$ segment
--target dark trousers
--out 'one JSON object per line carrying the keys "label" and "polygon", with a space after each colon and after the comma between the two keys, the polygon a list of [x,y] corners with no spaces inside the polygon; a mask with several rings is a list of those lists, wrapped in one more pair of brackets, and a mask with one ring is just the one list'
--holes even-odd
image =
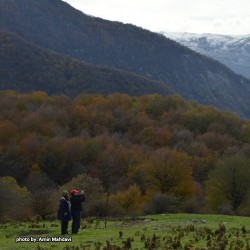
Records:
{"label": "dark trousers", "polygon": [[72,234],[77,234],[80,227],[81,215],[81,211],[75,211],[73,212],[72,213]]}
{"label": "dark trousers", "polygon": [[68,234],[68,220],[62,220],[61,223],[61,234],[63,234],[61,235]]}

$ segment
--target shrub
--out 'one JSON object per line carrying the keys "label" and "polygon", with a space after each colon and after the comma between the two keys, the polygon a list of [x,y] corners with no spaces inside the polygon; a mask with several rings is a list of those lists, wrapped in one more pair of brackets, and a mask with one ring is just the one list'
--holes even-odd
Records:
{"label": "shrub", "polygon": [[132,214],[139,213],[140,213],[142,208],[142,198],[141,193],[138,186],[136,185],[131,185],[127,190],[123,192],[119,192],[116,194],[111,196],[111,202],[113,202],[120,208],[123,213],[128,215],[129,214],[134,213]]}
{"label": "shrub", "polygon": [[7,177],[1,177],[0,180],[0,218],[21,219],[28,219],[32,217],[33,215],[31,208],[31,201],[30,194],[26,188],[24,187],[20,187],[14,178],[9,176]]}
{"label": "shrub", "polygon": [[154,194],[152,198],[146,205],[144,209],[144,212],[147,214],[153,214],[170,213],[177,212],[178,199],[175,197],[170,195],[158,193],[159,194]]}

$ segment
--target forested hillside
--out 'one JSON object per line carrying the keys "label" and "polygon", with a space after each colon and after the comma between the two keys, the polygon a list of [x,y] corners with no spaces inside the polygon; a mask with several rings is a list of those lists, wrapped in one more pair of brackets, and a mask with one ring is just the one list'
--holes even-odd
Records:
{"label": "forested hillside", "polygon": [[129,71],[171,84],[172,89],[186,99],[191,99],[206,105],[212,105],[224,110],[228,110],[236,112],[245,117],[250,117],[250,81],[236,74],[223,65],[216,61],[201,55],[163,36],[132,25],[124,24],[116,22],[112,22],[86,15],[60,0],[10,0],[0,0],[0,28],[17,34],[26,40],[42,47],[92,63]]}
{"label": "forested hillside", "polygon": [[43,92],[24,94],[8,91],[0,92],[0,200],[1,204],[0,217],[14,217],[18,218],[31,217],[36,213],[44,218],[55,213],[59,195],[58,191],[74,188],[85,189],[88,202],[85,207],[87,215],[103,215],[105,208],[106,194],[110,194],[110,215],[122,214],[159,213],[179,211],[192,212],[213,212],[231,214],[250,214],[249,206],[250,174],[250,123],[230,113],[223,113],[213,108],[204,107],[192,102],[186,102],[177,95],[166,97],[158,95],[148,95],[134,98],[124,94],[118,94],[105,96],[84,94],[78,95],[73,101],[65,96],[50,96]]}
{"label": "forested hillside", "polygon": [[12,33],[0,30],[0,59],[1,63],[0,72],[0,90],[10,89],[25,92],[35,90],[41,90],[51,94],[63,94],[74,97],[80,93],[97,93],[104,94],[120,92],[135,95],[140,95],[154,93],[161,93],[165,95],[172,93],[166,83],[149,79],[145,77],[128,72],[108,68],[90,64],[76,59],[41,48],[31,43],[29,43]]}

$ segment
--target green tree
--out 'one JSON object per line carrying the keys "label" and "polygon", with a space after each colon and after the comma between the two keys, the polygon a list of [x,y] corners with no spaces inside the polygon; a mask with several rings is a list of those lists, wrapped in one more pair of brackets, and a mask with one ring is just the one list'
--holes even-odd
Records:
{"label": "green tree", "polygon": [[28,188],[22,187],[20,187],[17,182],[14,178],[9,176],[5,176],[0,178],[0,205],[1,203],[0,210],[0,217],[4,218],[19,219],[31,218],[32,215],[30,194],[27,189]]}
{"label": "green tree", "polygon": [[250,200],[250,159],[243,156],[231,156],[219,162],[214,170],[210,172],[208,180],[206,183],[207,196],[206,197],[209,207],[216,211],[224,206],[228,206],[228,204],[235,213],[239,212]]}
{"label": "green tree", "polygon": [[218,114],[214,109],[210,108],[206,108],[201,106],[197,107],[194,109],[193,105],[197,106],[195,105],[197,104],[189,103],[189,108],[186,112],[182,113],[181,120],[181,121],[185,128],[189,129],[189,130],[194,132],[203,133],[207,132],[208,128],[210,124],[218,119]]}

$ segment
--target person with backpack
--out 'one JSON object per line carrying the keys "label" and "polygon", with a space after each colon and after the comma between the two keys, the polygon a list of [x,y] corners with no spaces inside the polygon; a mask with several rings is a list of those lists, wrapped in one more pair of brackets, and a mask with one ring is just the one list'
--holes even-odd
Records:
{"label": "person with backpack", "polygon": [[63,191],[62,196],[60,200],[58,211],[58,219],[61,220],[61,235],[68,234],[68,223],[71,219],[71,213],[70,208],[71,206],[69,200],[69,196],[67,191]]}
{"label": "person with backpack", "polygon": [[78,192],[78,191],[74,189],[70,191],[71,196],[70,200],[71,204],[72,225],[72,234],[77,234],[80,227],[80,223],[82,215],[82,202],[86,201],[85,200],[85,198],[84,191]]}

